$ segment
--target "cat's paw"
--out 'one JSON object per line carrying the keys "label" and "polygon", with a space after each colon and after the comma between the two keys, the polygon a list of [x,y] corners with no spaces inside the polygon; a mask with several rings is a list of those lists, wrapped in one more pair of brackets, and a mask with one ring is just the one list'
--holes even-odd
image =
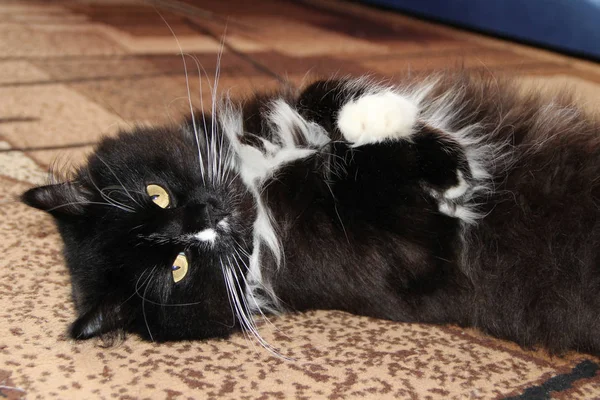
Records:
{"label": "cat's paw", "polygon": [[337,125],[346,140],[357,146],[369,143],[375,143],[390,139],[406,137],[412,134],[419,112],[417,105],[402,95],[389,91],[365,95],[344,105],[338,114]]}

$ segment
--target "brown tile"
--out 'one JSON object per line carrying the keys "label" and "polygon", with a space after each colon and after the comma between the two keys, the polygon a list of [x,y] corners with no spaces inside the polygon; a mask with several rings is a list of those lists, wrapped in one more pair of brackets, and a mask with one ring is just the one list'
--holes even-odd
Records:
{"label": "brown tile", "polygon": [[252,58],[258,61],[276,73],[281,76],[303,75],[308,74],[327,77],[335,74],[340,75],[350,74],[357,75],[368,72],[368,69],[355,62],[349,57],[345,59],[339,58],[335,55],[331,56],[293,56],[274,52],[252,53]]}
{"label": "brown tile", "polygon": [[449,52],[439,55],[435,53],[428,55],[420,53],[413,56],[400,54],[399,56],[391,55],[386,59],[377,58],[373,60],[363,59],[361,62],[363,66],[388,74],[404,73],[410,70],[422,71],[446,69],[451,68],[484,68],[494,69],[501,68],[505,69],[510,68],[516,72],[529,65],[533,65],[537,67],[542,63],[538,60],[530,58],[507,51],[491,50],[479,48],[477,51],[465,50],[458,50],[454,52]]}
{"label": "brown tile", "polygon": [[256,27],[256,31],[252,32],[252,36],[255,40],[276,51],[287,55],[300,57],[305,56],[358,53],[367,54],[378,54],[385,53],[388,49],[386,45],[362,39],[350,37],[343,34],[317,27],[285,17],[279,17],[256,16],[244,18],[244,23]]}
{"label": "brown tile", "polygon": [[68,5],[68,9],[72,12],[80,15],[84,15],[89,21],[110,26],[124,33],[135,36],[172,36],[161,16],[165,19],[172,29],[179,35],[194,35],[197,33],[189,27],[185,22],[183,17],[164,10],[155,9],[148,4],[140,3],[123,4],[97,3],[76,3]]}
{"label": "brown tile", "polygon": [[33,184],[39,184],[44,183],[47,177],[46,170],[22,152],[20,151],[10,151],[12,146],[8,143],[0,140],[0,175],[8,179]]}
{"label": "brown tile", "polygon": [[2,70],[2,74],[0,74],[0,86],[10,84],[12,85],[21,83],[25,84],[33,82],[49,80],[51,76],[43,70],[34,66],[34,64],[24,61],[0,61],[0,70]]}
{"label": "brown tile", "polygon": [[62,172],[71,171],[85,162],[88,155],[92,152],[94,147],[90,145],[87,146],[76,147],[72,148],[68,147],[60,149],[26,151],[23,153],[32,160],[43,170],[46,175],[52,168]]}
{"label": "brown tile", "polygon": [[14,147],[31,147],[57,145],[63,145],[97,140],[102,135],[116,131],[117,127],[122,121],[117,115],[113,114],[74,90],[70,89],[63,85],[44,85],[40,86],[0,87],[0,96],[3,100],[2,117],[7,119],[0,126],[0,135]]}
{"label": "brown tile", "polygon": [[[112,80],[116,81],[158,76],[185,76],[184,63],[180,54],[151,55],[135,55],[70,58],[48,58],[41,60],[30,60],[30,63],[46,74],[45,81]],[[193,77],[198,75],[199,66],[203,74],[212,78],[215,74],[218,53],[194,53],[184,56],[189,75]],[[225,51],[222,56],[222,61],[220,69],[222,75],[261,75],[252,65],[236,56]],[[42,77],[28,79],[34,81],[44,81]]]}
{"label": "brown tile", "polygon": [[51,27],[42,25],[25,26],[16,24],[10,25],[0,24],[0,57],[4,58],[27,57],[31,58],[53,56],[76,55],[123,54],[123,49],[100,33],[84,28],[77,27],[73,28],[58,26]]}
{"label": "brown tile", "polygon": [[[185,115],[189,115],[189,103],[185,77],[182,75],[169,77],[157,77],[120,81],[109,81],[87,82],[72,84],[71,87],[115,114],[127,121],[133,122],[156,124],[166,124],[177,122]],[[275,82],[270,78],[262,76],[242,76],[238,77],[222,75],[219,81],[219,94],[229,90],[232,96],[243,95],[249,90],[260,89],[266,87],[272,87]],[[190,95],[195,108],[201,109],[199,81],[196,76],[190,76]],[[202,94],[205,108],[210,108],[211,92],[206,79],[203,79]]]}

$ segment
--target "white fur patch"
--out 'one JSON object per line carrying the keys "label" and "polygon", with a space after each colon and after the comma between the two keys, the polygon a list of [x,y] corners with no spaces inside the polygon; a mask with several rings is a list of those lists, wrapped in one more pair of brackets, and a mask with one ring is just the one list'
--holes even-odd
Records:
{"label": "white fur patch", "polygon": [[203,242],[208,242],[212,244],[214,244],[215,241],[217,237],[217,234],[215,230],[211,228],[210,228],[203,230],[193,235],[195,238]]}
{"label": "white fur patch", "polygon": [[[318,124],[307,121],[287,103],[282,99],[278,99],[272,102],[270,111],[265,117],[272,128],[273,140],[261,138],[267,154],[253,146],[242,144],[238,137],[243,134],[243,124],[241,111],[229,107],[227,112],[221,114],[221,122],[225,133],[230,140],[238,159],[238,169],[243,180],[249,188],[255,188],[261,185],[266,179],[270,177],[282,166],[297,160],[309,157],[321,147],[329,142],[329,137],[323,128]],[[296,144],[299,139],[303,140],[309,144],[303,147]],[[301,138],[294,137],[301,134]]]}
{"label": "white fur patch", "polygon": [[467,207],[462,205],[455,204],[450,202],[440,201],[438,208],[440,212],[451,217],[459,219],[464,223],[468,224],[472,224],[476,222],[476,220],[480,218],[479,214],[471,210]]}
{"label": "white fur patch", "polygon": [[223,219],[217,223],[217,227],[219,227],[225,231],[229,231],[230,229],[230,225],[227,219],[228,218],[225,218]]}
{"label": "white fur patch", "polygon": [[379,93],[366,94],[345,104],[340,111],[338,115],[337,125],[345,139],[357,146],[369,143],[375,143],[390,139],[406,137],[412,134],[419,111],[417,105],[407,98],[395,92],[387,90]]}
{"label": "white fur patch", "polygon": [[[466,92],[460,85],[446,89],[443,93],[432,95],[440,80],[434,76],[430,80],[395,89],[417,104],[419,108],[419,121],[448,135],[460,145],[465,153],[471,175],[470,182],[464,182],[464,177],[460,175],[458,185],[434,196],[439,201],[439,211],[452,217],[459,219],[467,225],[475,223],[484,216],[477,209],[477,196],[488,191],[492,190],[491,175],[496,173],[508,162],[506,149],[509,143],[492,143],[487,141],[493,132],[485,132],[489,127],[476,123],[465,125],[462,121],[465,117],[463,109],[471,99],[465,98]],[[491,128],[500,129],[501,125]],[[462,127],[457,130],[456,126]]]}
{"label": "white fur patch", "polygon": [[457,177],[459,184],[445,191],[443,196],[447,199],[456,199],[462,196],[466,193],[469,188],[469,184],[465,181],[463,175],[461,171],[457,171]]}
{"label": "white fur patch", "polygon": [[[253,226],[254,248],[250,257],[247,278],[246,296],[249,300],[247,305],[254,311],[267,310],[276,311],[278,302],[272,291],[270,283],[263,278],[261,269],[262,251],[263,246],[271,251],[278,266],[283,262],[283,250],[276,232],[276,224],[261,197],[262,184],[286,164],[309,157],[330,141],[329,137],[324,128],[313,122],[307,121],[283,99],[276,99],[270,105],[269,113],[263,116],[270,127],[271,138],[261,138],[265,151],[241,142],[239,137],[243,135],[243,117],[241,111],[230,103],[225,104],[219,115],[223,131],[228,138],[236,157],[233,163],[238,171],[243,182],[254,196],[257,207],[257,216]],[[271,298],[264,298],[258,295],[259,290]]]}

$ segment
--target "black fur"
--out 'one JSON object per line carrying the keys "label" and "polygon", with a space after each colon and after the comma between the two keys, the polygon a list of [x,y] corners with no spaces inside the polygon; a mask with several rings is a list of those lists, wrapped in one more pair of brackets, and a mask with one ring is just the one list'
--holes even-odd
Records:
{"label": "black fur", "polygon": [[[316,82],[297,94],[259,95],[239,107],[243,115],[243,131],[233,133],[243,146],[251,146],[264,155],[279,139],[269,118],[275,99],[283,99],[307,121],[321,125],[331,141],[319,146],[309,143],[300,126],[292,127],[296,147],[316,150],[311,155],[289,161],[276,169],[255,187],[273,220],[283,255],[280,265],[262,242],[260,264],[264,284],[262,294],[275,293],[271,306],[289,311],[326,308],[399,321],[456,324],[475,327],[526,346],[542,345],[557,353],[570,349],[600,354],[600,283],[598,206],[600,166],[600,129],[597,120],[580,110],[568,95],[519,94],[517,83],[458,73],[440,77],[422,101],[430,107],[451,104],[443,129],[420,116],[409,139],[397,139],[353,147],[338,130],[337,119],[341,106],[374,90],[369,84],[329,80]],[[256,251],[253,230],[259,210],[253,192],[237,173],[248,166],[234,154],[235,167],[220,159],[223,168],[231,172],[223,184],[212,184],[200,175],[198,145],[205,159],[212,142],[223,152],[231,149],[231,136],[222,120],[213,115],[204,134],[204,120],[197,118],[201,139],[196,138],[190,121],[181,127],[137,129],[103,141],[85,165],[68,182],[32,189],[23,195],[23,202],[53,214],[65,243],[65,255],[72,277],[74,300],[80,317],[71,328],[72,337],[83,339],[124,329],[154,340],[199,339],[224,336],[244,327],[225,287],[222,263],[237,249],[236,292],[250,301],[245,282],[251,254]],[[466,207],[481,218],[467,222],[439,210],[442,193],[460,183],[459,173],[472,189],[469,195],[448,203],[450,207]],[[214,248],[180,240],[181,235],[213,226],[225,215],[231,223],[231,232],[219,236]],[[145,187],[152,182],[167,187],[174,202],[169,209],[160,209],[146,196]],[[181,250],[189,257],[191,275],[174,285],[169,267]],[[483,155],[488,179],[473,169],[473,149]],[[99,189],[112,188],[111,198],[134,212],[106,205]],[[409,92],[421,84],[416,78],[397,83]],[[475,125],[468,144],[457,132]]]}

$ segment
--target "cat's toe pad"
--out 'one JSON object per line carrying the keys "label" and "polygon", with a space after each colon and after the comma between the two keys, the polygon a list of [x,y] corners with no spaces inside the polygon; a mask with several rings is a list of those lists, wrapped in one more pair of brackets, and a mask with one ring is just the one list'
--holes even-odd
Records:
{"label": "cat's toe pad", "polygon": [[344,105],[339,113],[337,124],[344,138],[356,146],[369,143],[376,143],[389,139],[405,137],[410,135],[417,120],[418,106],[402,95],[387,90],[386,92],[365,95]]}

